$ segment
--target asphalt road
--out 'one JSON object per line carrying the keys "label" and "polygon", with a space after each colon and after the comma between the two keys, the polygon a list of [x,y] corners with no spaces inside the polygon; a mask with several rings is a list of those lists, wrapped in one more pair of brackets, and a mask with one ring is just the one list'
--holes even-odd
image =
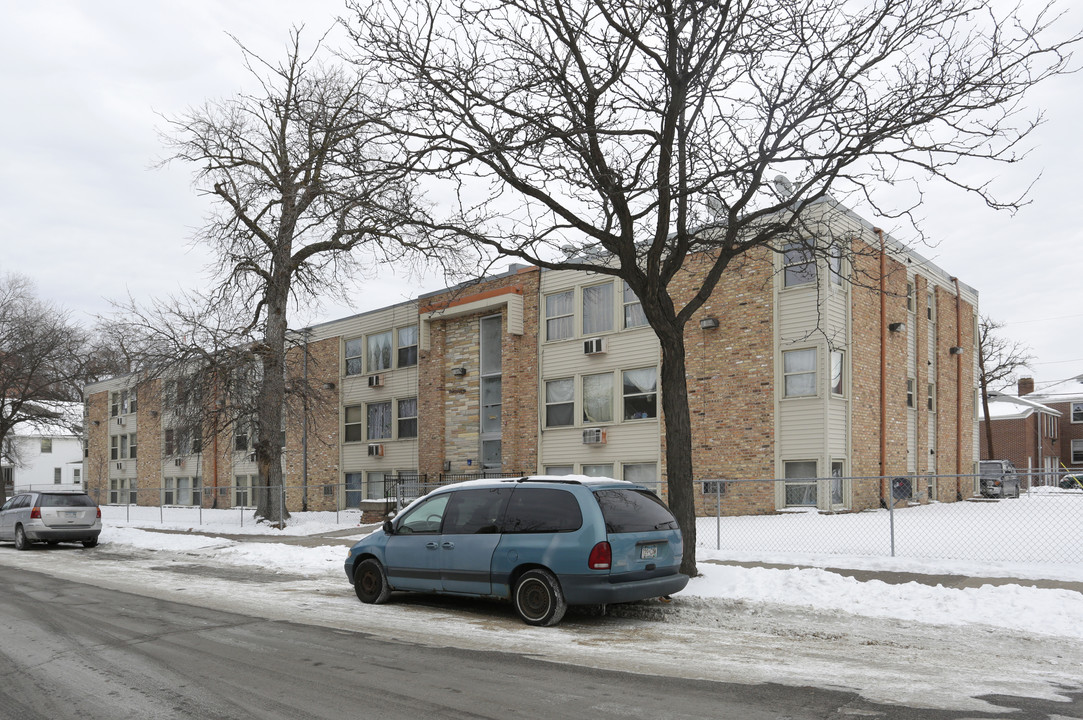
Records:
{"label": "asphalt road", "polygon": [[[668,678],[591,669],[518,656],[513,648],[498,652],[426,647],[380,639],[367,634],[256,618],[92,586],[14,567],[0,567],[0,717],[4,720],[84,720],[136,718],[276,719],[339,718],[568,718],[573,720],[619,718],[728,718],[745,720],[877,717],[921,719],[995,717],[988,715],[876,705],[847,692],[766,684],[746,685]],[[1079,704],[1034,702],[1012,714],[1014,718],[1074,717]]]}

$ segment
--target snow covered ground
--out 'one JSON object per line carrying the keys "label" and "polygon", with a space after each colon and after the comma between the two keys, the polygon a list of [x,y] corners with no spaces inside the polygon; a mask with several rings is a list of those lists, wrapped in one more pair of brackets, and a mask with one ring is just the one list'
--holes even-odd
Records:
{"label": "snow covered ground", "polygon": [[[875,557],[853,547],[852,535],[837,533],[837,516],[803,515],[780,520],[822,527],[814,552],[756,551],[756,522],[731,526],[730,541],[744,543],[742,550],[697,549],[701,574],[668,604],[653,602],[634,607],[611,608],[607,617],[571,613],[559,628],[528,628],[503,604],[398,596],[387,606],[365,606],[357,602],[341,568],[348,544],[372,529],[359,526],[357,513],[297,513],[284,531],[270,530],[235,511],[105,507],[99,547],[92,551],[37,548],[24,554],[0,546],[0,564],[16,565],[148,595],[273,618],[379,634],[407,641],[477,649],[514,650],[552,661],[623,670],[726,681],[845,688],[879,702],[975,711],[991,709],[987,696],[1000,695],[1064,699],[1064,692],[1083,693],[1083,594],[1075,589],[1030,586],[1033,579],[1083,584],[1083,565],[995,559],[984,544],[973,544],[974,557],[935,561],[916,557]],[[826,568],[1019,579],[967,588],[944,587],[934,581],[894,583],[850,578]],[[1024,556],[1038,558],[1048,537],[1035,529],[1036,544]],[[720,564],[735,561],[793,565],[789,568]],[[1083,543],[1077,523],[1074,538],[1062,536],[1059,541]],[[928,524],[924,540],[931,545],[939,541]],[[714,536],[699,528],[700,539],[713,544]],[[995,514],[998,503],[974,505]],[[847,547],[830,547],[831,536]],[[281,542],[260,537],[276,533]]]}

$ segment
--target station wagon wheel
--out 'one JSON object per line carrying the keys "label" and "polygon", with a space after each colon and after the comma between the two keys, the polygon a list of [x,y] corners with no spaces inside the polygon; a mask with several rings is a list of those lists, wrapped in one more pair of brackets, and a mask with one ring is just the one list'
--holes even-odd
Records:
{"label": "station wagon wheel", "polygon": [[519,615],[527,624],[537,626],[551,626],[559,623],[566,611],[567,605],[558,581],[548,570],[536,569],[525,572],[517,583],[513,595],[514,604]]}
{"label": "station wagon wheel", "polygon": [[28,550],[30,543],[26,536],[22,526],[18,525],[15,529],[14,541],[16,550]]}
{"label": "station wagon wheel", "polygon": [[92,548],[98,545],[98,541],[97,537],[92,539],[83,540],[82,543],[84,548]]}
{"label": "station wagon wheel", "polygon": [[383,567],[377,560],[370,558],[360,563],[355,572],[354,581],[355,592],[360,601],[367,604],[382,604],[388,600],[391,590],[388,584]]}

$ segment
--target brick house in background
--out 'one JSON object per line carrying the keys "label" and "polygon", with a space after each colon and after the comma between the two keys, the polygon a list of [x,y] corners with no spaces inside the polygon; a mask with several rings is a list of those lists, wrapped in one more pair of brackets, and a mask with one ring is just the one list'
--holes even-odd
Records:
{"label": "brick house in background", "polygon": [[997,458],[989,458],[983,419],[981,440],[983,459],[1010,459],[1019,468],[1038,468],[1046,472],[1083,468],[1083,374],[1049,385],[1036,392],[1034,378],[1021,378],[1017,383],[1018,396],[1000,394],[990,397],[990,412]]}
{"label": "brick house in background", "polygon": [[[972,495],[974,487],[954,476],[972,472],[978,455],[975,388],[977,293],[845,208],[825,201],[810,211],[810,236],[847,250],[813,255],[797,242],[779,253],[751,253],[730,269],[685,332],[694,471],[700,512],[767,513],[794,506],[830,511],[870,509],[889,501],[951,501]],[[635,295],[611,275],[513,265],[507,271],[393,306],[321,324],[302,331],[308,353],[292,352],[289,372],[324,387],[323,405],[305,427],[298,412],[286,413],[284,467],[290,510],[344,508],[387,496],[394,482],[443,479],[479,472],[603,475],[643,482],[665,493],[665,424],[660,401],[660,348]],[[169,440],[169,409],[121,377],[85,388],[89,416],[87,487],[107,491],[106,502],[251,506],[255,469],[243,431],[219,435],[207,428],[198,449]],[[699,258],[690,258],[685,275],[673,285],[677,297],[695,292]],[[882,476],[912,478],[905,496],[893,496]]]}

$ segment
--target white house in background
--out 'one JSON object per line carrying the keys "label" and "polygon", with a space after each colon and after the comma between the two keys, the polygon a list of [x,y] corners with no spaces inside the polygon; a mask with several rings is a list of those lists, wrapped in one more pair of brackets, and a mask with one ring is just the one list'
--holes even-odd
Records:
{"label": "white house in background", "polygon": [[64,403],[57,405],[56,411],[64,414],[64,420],[50,423],[21,423],[5,440],[6,446],[0,456],[0,489],[12,492],[43,488],[73,490],[84,490],[82,473],[83,453],[82,436],[71,429],[82,422],[82,403]]}

